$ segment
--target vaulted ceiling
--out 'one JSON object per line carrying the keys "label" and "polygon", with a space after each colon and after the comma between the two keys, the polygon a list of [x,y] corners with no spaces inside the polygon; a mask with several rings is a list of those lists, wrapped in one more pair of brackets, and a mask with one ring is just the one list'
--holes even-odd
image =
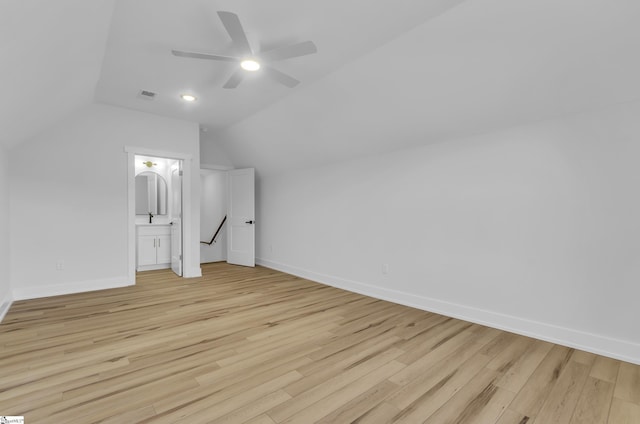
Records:
{"label": "vaulted ceiling", "polygon": [[[292,161],[317,163],[351,157],[364,151],[383,151],[417,142],[432,141],[546,118],[640,98],[640,25],[640,3],[633,0],[358,0],[343,1],[256,0],[4,0],[0,5],[0,79],[4,94],[0,104],[0,142],[8,146],[19,143],[93,101],[197,122],[209,129],[208,136],[221,142],[237,164],[261,161],[271,168],[282,166],[285,152]],[[277,68],[303,81],[291,90],[258,73],[230,91],[222,88],[237,64],[174,57],[171,48],[230,55],[234,48],[215,11],[227,10],[238,14],[254,49],[265,49],[312,39],[318,47],[318,54],[278,62]],[[189,105],[178,98],[182,92],[194,93],[199,100]],[[140,89],[158,93],[154,101],[139,98]]]}
{"label": "vaulted ceiling", "polygon": [[264,174],[292,168],[305,168],[367,155],[378,154],[406,147],[433,143],[608,107],[615,104],[640,100],[640,1],[630,0],[467,0],[342,67],[335,72],[215,135],[235,166],[255,166]]}
{"label": "vaulted ceiling", "polygon": [[3,0],[0,4],[0,124],[0,142],[6,146],[12,146],[55,124],[74,111],[93,101],[96,84],[100,75],[113,8],[114,0],[87,1],[83,0]]}
{"label": "vaulted ceiling", "polygon": [[[391,0],[308,1],[290,0],[257,1],[253,0],[137,0],[117,1],[100,80],[96,93],[97,101],[196,121],[214,131],[228,126],[314,82],[413,27],[456,5],[460,0],[401,1]],[[264,51],[275,47],[311,40],[318,46],[318,54],[277,62],[276,68],[303,82],[292,90],[267,78],[259,72],[249,75],[237,89],[223,89],[223,85],[239,65],[232,63],[176,57],[169,53],[174,49],[229,55],[233,54],[232,42],[216,13],[221,10],[237,13],[253,49]],[[159,93],[155,101],[149,102],[136,96],[140,88]],[[193,93],[199,98],[195,104],[186,104],[179,99],[180,93]]]}

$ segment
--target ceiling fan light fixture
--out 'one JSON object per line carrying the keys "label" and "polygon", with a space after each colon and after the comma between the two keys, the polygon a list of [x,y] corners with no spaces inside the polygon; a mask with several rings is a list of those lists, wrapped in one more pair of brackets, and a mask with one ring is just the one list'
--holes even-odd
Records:
{"label": "ceiling fan light fixture", "polygon": [[[246,32],[243,28],[239,18],[236,14],[226,11],[218,11],[217,13],[227,33],[238,52],[241,52],[242,56],[231,56],[179,50],[171,50],[172,55],[180,57],[228,62],[232,62],[235,69],[222,88],[227,89],[235,89],[249,75],[244,72],[254,72],[261,70],[264,75],[289,88],[293,88],[298,85],[300,81],[272,67],[272,62],[284,60],[317,53],[317,48],[312,41],[306,41],[293,44],[270,48],[269,50],[254,53],[248,41]],[[262,62],[270,65],[262,67]]]}
{"label": "ceiling fan light fixture", "polygon": [[189,102],[193,102],[198,99],[194,95],[188,94],[183,94],[180,96],[182,100]]}
{"label": "ceiling fan light fixture", "polygon": [[241,61],[240,65],[244,70],[254,72],[252,71],[256,71],[260,69],[260,63],[252,59],[248,59]]}

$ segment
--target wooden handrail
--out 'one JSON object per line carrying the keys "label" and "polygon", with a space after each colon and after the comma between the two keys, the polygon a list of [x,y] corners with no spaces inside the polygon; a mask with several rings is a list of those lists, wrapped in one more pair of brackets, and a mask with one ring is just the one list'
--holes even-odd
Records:
{"label": "wooden handrail", "polygon": [[227,218],[227,216],[225,215],[222,220],[218,228],[212,238],[210,242],[202,241],[200,241],[201,244],[205,244],[210,245],[214,243],[216,238],[221,230]]}

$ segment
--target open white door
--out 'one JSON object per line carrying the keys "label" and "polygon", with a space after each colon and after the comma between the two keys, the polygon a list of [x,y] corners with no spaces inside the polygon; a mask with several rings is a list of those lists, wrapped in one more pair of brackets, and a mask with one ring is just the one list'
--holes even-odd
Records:
{"label": "open white door", "polygon": [[182,161],[178,161],[176,165],[171,168],[171,214],[172,218],[171,223],[171,269],[179,276],[183,275],[182,266]]}
{"label": "open white door", "polygon": [[227,253],[227,263],[253,267],[255,263],[255,209],[254,186],[254,168],[233,170],[228,172],[228,215],[227,222],[228,226]]}

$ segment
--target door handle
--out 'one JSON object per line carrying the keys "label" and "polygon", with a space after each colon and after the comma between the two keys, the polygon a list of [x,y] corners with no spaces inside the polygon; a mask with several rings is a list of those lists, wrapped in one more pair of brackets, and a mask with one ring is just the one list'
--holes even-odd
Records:
{"label": "door handle", "polygon": [[245,221],[245,223],[250,224],[254,224],[255,221],[251,220],[247,221]]}

